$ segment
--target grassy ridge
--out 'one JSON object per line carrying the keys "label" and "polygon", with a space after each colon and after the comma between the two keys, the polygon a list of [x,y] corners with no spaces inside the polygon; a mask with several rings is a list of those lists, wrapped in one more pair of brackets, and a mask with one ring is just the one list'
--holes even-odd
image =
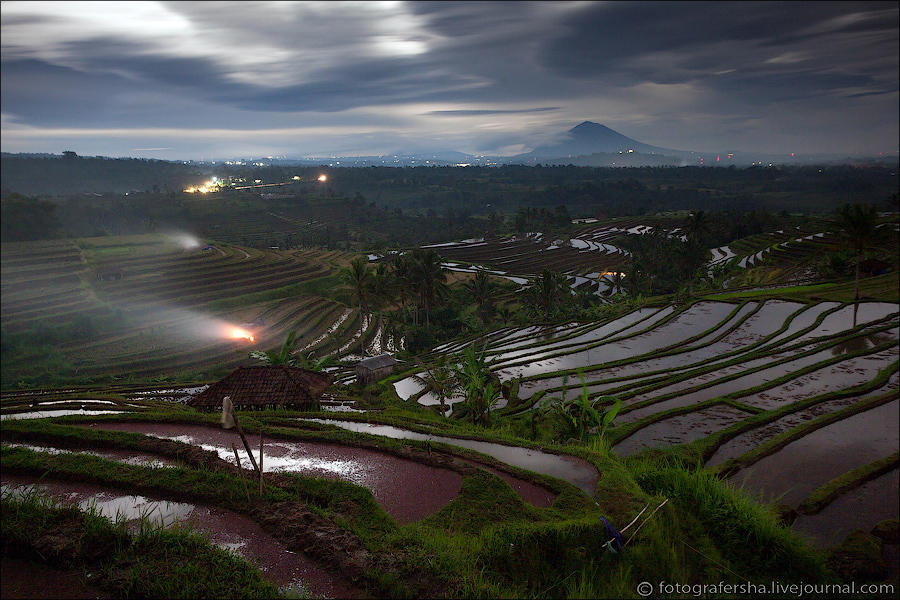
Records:
{"label": "grassy ridge", "polygon": [[122,521],[113,523],[98,514],[61,506],[34,493],[18,499],[5,494],[2,500],[2,518],[0,526],[3,556],[28,557],[62,567],[72,568],[97,575],[89,582],[118,597],[149,598],[215,598],[230,597],[253,598],[279,598],[285,596],[279,588],[263,580],[261,572],[233,553],[212,545],[202,535],[182,530],[167,530],[142,522],[135,531]]}

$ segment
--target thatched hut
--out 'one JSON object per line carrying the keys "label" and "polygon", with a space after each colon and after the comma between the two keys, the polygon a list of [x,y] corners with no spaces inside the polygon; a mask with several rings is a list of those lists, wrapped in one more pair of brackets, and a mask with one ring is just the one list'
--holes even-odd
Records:
{"label": "thatched hut", "polygon": [[385,353],[380,355],[362,360],[355,366],[355,371],[358,384],[365,385],[377,381],[393,373],[395,367],[398,361],[389,354]]}
{"label": "thatched hut", "polygon": [[295,367],[281,366],[240,367],[205,390],[193,396],[189,403],[193,407],[214,410],[220,409],[225,396],[230,396],[235,409],[262,409],[280,407],[301,410],[318,410],[321,396],[331,383],[331,375]]}

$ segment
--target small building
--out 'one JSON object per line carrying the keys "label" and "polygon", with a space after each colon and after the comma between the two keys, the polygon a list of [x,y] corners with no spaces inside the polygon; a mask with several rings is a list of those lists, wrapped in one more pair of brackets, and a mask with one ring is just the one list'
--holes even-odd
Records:
{"label": "small building", "polygon": [[395,367],[398,361],[389,354],[385,353],[380,355],[362,360],[355,366],[355,371],[358,384],[365,385],[377,381],[393,373]]}
{"label": "small building", "polygon": [[188,404],[196,408],[215,410],[221,409],[223,399],[229,395],[236,410],[259,410],[278,407],[299,410],[318,410],[321,397],[332,381],[330,374],[311,371],[297,367],[281,366],[255,366],[251,367],[241,367],[203,391],[194,395]]}
{"label": "small building", "polygon": [[101,281],[123,280],[125,274],[123,269],[117,267],[113,267],[102,270],[97,272],[97,279]]}

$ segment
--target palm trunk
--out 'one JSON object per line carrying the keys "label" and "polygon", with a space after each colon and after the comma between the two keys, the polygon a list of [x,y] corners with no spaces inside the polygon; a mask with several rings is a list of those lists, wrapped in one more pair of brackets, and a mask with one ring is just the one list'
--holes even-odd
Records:
{"label": "palm trunk", "polygon": [[855,274],[855,288],[854,303],[853,326],[855,328],[857,324],[857,312],[859,304],[859,268],[861,252],[857,251],[856,259]]}

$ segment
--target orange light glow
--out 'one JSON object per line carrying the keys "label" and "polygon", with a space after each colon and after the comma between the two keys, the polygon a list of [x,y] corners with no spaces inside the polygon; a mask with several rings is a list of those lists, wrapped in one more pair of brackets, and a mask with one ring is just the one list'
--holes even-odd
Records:
{"label": "orange light glow", "polygon": [[254,336],[249,332],[243,329],[238,327],[234,327],[231,331],[230,336],[235,339],[246,339],[250,342],[253,343],[255,340]]}
{"label": "orange light glow", "polygon": [[323,182],[327,181],[327,176],[323,174],[319,176],[318,179],[319,182]]}

